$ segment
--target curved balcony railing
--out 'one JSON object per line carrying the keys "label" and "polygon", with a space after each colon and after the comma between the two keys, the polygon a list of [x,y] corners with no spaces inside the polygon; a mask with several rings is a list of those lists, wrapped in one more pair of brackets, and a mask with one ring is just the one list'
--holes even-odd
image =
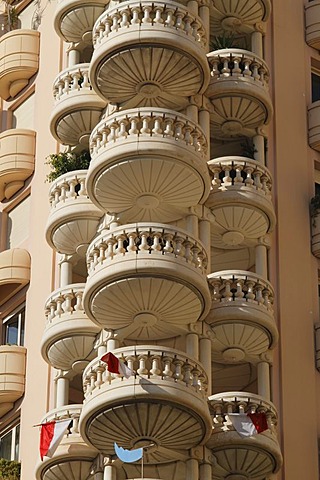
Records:
{"label": "curved balcony railing", "polygon": [[278,339],[278,332],[275,324],[273,308],[274,291],[270,283],[257,274],[239,270],[237,271],[227,271],[215,272],[207,277],[212,290],[212,308],[207,320],[210,324],[215,334],[215,341],[213,345],[214,355],[218,358],[222,357],[227,362],[237,362],[265,352],[276,344]]}
{"label": "curved balcony railing", "polygon": [[315,150],[320,152],[320,101],[314,101],[308,108],[308,139],[310,147]]}
{"label": "curved balcony railing", "polygon": [[305,4],[305,17],[306,37],[306,41],[308,45],[318,50],[320,49],[320,0],[313,0]]}
{"label": "curved balcony railing", "polygon": [[[135,347],[127,347],[116,349],[113,353],[122,361],[127,361],[129,367],[136,371],[129,379],[108,372],[106,364],[97,359],[91,362],[82,374],[85,394],[85,402],[80,421],[80,432],[85,436],[86,440],[105,454],[114,453],[114,442],[121,443],[126,448],[130,445],[136,445],[147,439],[155,444],[155,449],[147,453],[147,463],[162,463],[175,458],[176,450],[182,451],[200,444],[210,437],[212,426],[207,404],[206,392],[207,378],[204,368],[199,363],[180,351],[160,346],[139,345]],[[152,422],[145,422],[146,417],[154,419]],[[130,417],[130,422],[123,420]]]}
{"label": "curved balcony railing", "polygon": [[16,96],[28,83],[32,76],[37,73],[39,65],[40,33],[34,30],[19,29],[8,32],[0,38],[0,97],[5,100]]}
{"label": "curved balcony railing", "polygon": [[[93,28],[93,40],[95,49],[90,68],[90,77],[95,90],[104,98],[125,108],[153,105],[161,107],[180,108],[188,103],[187,97],[204,91],[209,81],[209,70],[205,55],[208,40],[202,19],[180,3],[160,1],[152,2],[145,1],[133,2],[126,1],[106,10],[98,19]],[[113,74],[108,75],[111,67]]]}
{"label": "curved balcony railing", "polygon": [[211,115],[213,133],[220,137],[241,136],[254,134],[254,129],[267,123],[271,120],[273,109],[268,87],[270,73],[267,65],[261,58],[249,51],[234,48],[217,50],[207,54],[211,72],[211,81],[206,94],[210,99],[214,107],[214,111]]}
{"label": "curved balcony railing", "polygon": [[128,337],[144,339],[153,338],[167,338],[172,336],[176,329],[185,329],[189,323],[193,323],[208,312],[211,304],[206,277],[207,253],[201,243],[185,231],[163,224],[139,223],[115,228],[102,234],[91,243],[87,252],[88,274],[84,298],[85,309],[91,319],[104,328],[119,329],[118,334],[122,333]]}
{"label": "curved balcony railing", "polygon": [[87,144],[92,130],[99,121],[102,111],[106,104],[93,90],[89,78],[89,64],[77,64],[64,70],[55,78],[53,86],[53,93],[55,101],[55,105],[50,120],[50,127],[52,135],[59,141],[64,144],[69,145]]}
{"label": "curved balcony railing", "polygon": [[46,327],[41,344],[42,357],[55,368],[67,371],[71,369],[76,362],[90,360],[92,355],[94,342],[99,329],[87,316],[84,310],[82,301],[85,284],[73,284],[66,287],[60,288],[53,292],[45,302]]}
{"label": "curved balcony railing", "polygon": [[36,474],[37,480],[49,480],[55,476],[58,469],[60,480],[70,480],[70,473],[76,474],[78,480],[86,480],[90,475],[92,468],[92,463],[98,452],[93,448],[88,446],[83,440],[79,432],[79,419],[82,409],[82,405],[75,404],[57,408],[48,412],[42,419],[41,423],[65,420],[70,419],[70,425],[67,432],[63,438],[52,458],[45,457],[43,461],[37,465]]}
{"label": "curved balcony railing", "polygon": [[14,249],[6,250],[0,253],[0,305],[4,304],[8,300],[29,283],[30,279],[31,261],[30,255],[26,249],[15,248]]}
{"label": "curved balcony railing", "polygon": [[87,170],[77,170],[62,175],[54,181],[50,187],[49,194],[49,199],[51,208],[46,229],[46,239],[50,246],[61,253],[68,254],[72,254],[76,252],[81,255],[84,254],[89,243],[95,235],[100,219],[103,214],[91,201],[88,196],[85,184],[87,175]]}
{"label": "curved balcony railing", "polygon": [[[256,479],[265,478],[279,470],[282,464],[282,457],[276,434],[277,414],[275,407],[272,403],[257,395],[244,392],[226,392],[209,397],[209,404],[212,415],[213,423],[213,429],[211,439],[206,446],[211,449],[217,462],[216,469],[218,479],[225,479],[228,475]],[[228,417],[232,413],[265,413],[268,423],[269,429],[259,434],[249,437],[242,437],[237,433]],[[243,461],[239,462],[237,460],[239,452]]]}
{"label": "curved balcony railing", "polygon": [[16,401],[24,395],[25,389],[26,361],[27,348],[15,345],[1,345],[0,348],[0,415],[3,416],[13,408]]}
{"label": "curved balcony railing", "polygon": [[206,204],[211,210],[215,217],[215,221],[212,226],[214,238],[214,243],[217,248],[228,248],[241,245],[249,245],[273,230],[276,222],[276,218],[271,196],[272,184],[272,178],[268,169],[254,160],[243,157],[222,157],[207,162],[213,177],[211,192]]}
{"label": "curved balcony railing", "polygon": [[[93,131],[90,138],[92,160],[88,173],[87,186],[90,197],[101,209],[119,214],[122,223],[129,221],[148,221],[151,217],[154,221],[168,222],[182,217],[187,214],[188,207],[196,205],[208,196],[210,185],[210,180],[206,163],[208,149],[207,140],[201,128],[182,114],[169,110],[158,108],[145,107],[115,113],[100,122]],[[139,155],[137,155],[137,145],[139,145]]]}
{"label": "curved balcony railing", "polygon": [[36,137],[36,132],[32,130],[22,129],[10,129],[0,133],[0,202],[5,198],[9,199],[18,191],[22,188],[26,179],[31,176],[34,170]]}
{"label": "curved balcony railing", "polygon": [[85,2],[82,0],[59,0],[54,16],[54,27],[57,33],[64,41],[72,43],[78,43],[82,41],[87,43],[91,38],[91,34],[93,26],[98,17],[102,14],[109,0],[86,0]]}

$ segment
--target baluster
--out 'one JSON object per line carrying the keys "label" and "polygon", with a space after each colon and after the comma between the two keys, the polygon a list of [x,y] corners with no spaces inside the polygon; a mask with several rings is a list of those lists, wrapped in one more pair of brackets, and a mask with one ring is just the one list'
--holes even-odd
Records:
{"label": "baluster", "polygon": [[194,130],[191,135],[193,140],[192,143],[194,147],[197,152],[201,150],[199,142],[199,132],[195,130]]}
{"label": "baluster", "polygon": [[83,296],[83,291],[76,291],[75,293],[76,303],[74,307],[74,310],[77,311],[84,311],[82,302]]}
{"label": "baluster", "polygon": [[265,67],[260,67],[258,71],[259,73],[259,79],[262,85],[264,85],[268,83],[268,78],[264,75],[267,73],[265,69],[263,68]]}
{"label": "baluster", "polygon": [[266,194],[270,195],[271,192],[271,188],[269,188],[268,183],[268,179],[266,175],[264,173],[261,178],[262,185],[262,189]]}
{"label": "baluster", "polygon": [[178,359],[175,356],[175,358],[173,361],[174,371],[173,375],[173,379],[176,381],[183,380],[182,368],[183,362],[182,360]]}
{"label": "baluster", "polygon": [[232,179],[230,175],[230,171],[232,167],[233,166],[227,165],[224,168],[225,172],[225,176],[223,178],[223,184],[224,186],[228,186],[232,185]]}
{"label": "baluster", "polygon": [[148,356],[146,355],[140,355],[138,356],[139,368],[137,369],[137,373],[140,375],[147,375],[148,373],[148,371],[146,367],[146,362],[148,358]]}
{"label": "baluster", "polygon": [[101,385],[103,385],[103,380],[102,376],[104,371],[105,371],[105,366],[103,365],[99,365],[96,367],[96,371],[97,375],[96,376],[95,387],[100,388]]}
{"label": "baluster", "polygon": [[101,263],[105,260],[106,256],[105,257],[105,252],[107,248],[107,246],[106,244],[102,242],[99,246],[99,253],[98,262]]}
{"label": "baluster", "polygon": [[183,375],[184,373],[183,379],[187,387],[193,383],[193,376],[191,373],[191,366],[188,362],[188,361],[184,364],[183,369]]}
{"label": "baluster", "polygon": [[153,377],[157,377],[161,376],[161,369],[159,368],[160,364],[160,357],[159,355],[155,355],[151,357],[152,362],[152,366],[150,372]]}
{"label": "baluster", "polygon": [[245,401],[241,401],[240,403],[239,401],[238,407],[239,413],[242,414],[246,413],[247,409],[247,403]]}
{"label": "baluster", "polygon": [[177,30],[180,29],[184,29],[184,25],[182,19],[184,15],[182,12],[177,11],[175,14],[175,23],[174,25]]}
{"label": "baluster", "polygon": [[126,249],[125,249],[123,244],[126,239],[126,235],[124,233],[119,235],[118,235],[115,237],[117,241],[117,245],[115,249],[115,254],[118,255],[123,255],[126,253]]}
{"label": "baluster", "polygon": [[164,245],[163,251],[165,254],[174,252],[173,251],[172,245],[173,235],[174,234],[169,233],[165,233],[163,239],[164,237],[165,243],[165,247]]}
{"label": "baluster", "polygon": [[112,19],[108,17],[109,18],[106,18],[104,26],[102,24],[101,29],[99,26],[99,32],[100,34],[99,37],[101,41],[104,36],[106,37],[111,33],[112,27],[112,23],[113,25]]}
{"label": "baluster", "polygon": [[198,369],[196,368],[195,367],[192,371],[192,385],[198,392],[199,388],[199,375],[200,373]]}
{"label": "baluster", "polygon": [[221,73],[225,76],[229,76],[231,71],[229,67],[229,60],[231,63],[232,59],[232,55],[230,53],[230,55],[223,58],[220,58],[220,62],[223,63],[223,67],[221,71]]}
{"label": "baluster", "polygon": [[161,232],[154,232],[153,235],[152,240],[153,240],[151,248],[151,252],[161,252],[162,248],[160,241],[160,240],[162,236]]}
{"label": "baluster", "polygon": [[63,93],[64,83],[60,81],[58,84],[58,86],[57,99],[61,99],[60,98]]}
{"label": "baluster", "polygon": [[93,370],[91,370],[90,377],[90,391],[93,391],[95,387],[95,384],[97,376],[95,371]]}
{"label": "baluster", "polygon": [[175,131],[174,135],[175,139],[182,140],[183,140],[184,136],[182,131],[183,123],[180,121],[176,121],[175,124]]}
{"label": "baluster", "polygon": [[255,297],[253,289],[255,281],[247,280],[246,284],[247,288],[247,293],[245,297],[247,301],[251,301],[255,300]]}
{"label": "baluster", "polygon": [[221,169],[220,167],[211,167],[211,170],[213,174],[212,185],[213,187],[217,187],[214,189],[218,189],[221,185],[221,180],[219,176]]}
{"label": "baluster", "polygon": [[214,406],[214,417],[215,429],[217,424],[217,428],[222,428],[224,425],[224,417],[222,413],[223,411],[223,404],[221,403],[216,403]]}
{"label": "baluster", "polygon": [[69,181],[69,189],[66,193],[67,198],[75,198],[77,197],[77,193],[75,191],[75,187],[77,184],[78,183],[76,178],[74,178]]}
{"label": "baluster", "polygon": [[57,188],[54,192],[54,207],[58,202],[59,204],[60,198],[60,192],[62,192],[58,189]]}
{"label": "baluster", "polygon": [[165,118],[165,127],[164,136],[171,137],[172,137],[174,132],[173,131],[172,126],[173,128],[173,121],[175,121],[171,118]]}
{"label": "baluster", "polygon": [[119,26],[120,16],[118,13],[114,13],[112,17],[112,24],[111,31],[118,31]]}
{"label": "baluster", "polygon": [[135,240],[137,236],[136,232],[129,232],[127,235],[129,240],[129,244],[127,248],[127,252],[130,253],[134,253],[137,251],[137,247],[135,243]]}
{"label": "baluster", "polygon": [[151,132],[150,128],[149,127],[149,123],[151,119],[149,116],[146,116],[142,117],[142,124],[141,133],[144,134],[150,134]]}
{"label": "baluster", "polygon": [[212,287],[213,288],[212,299],[213,301],[218,302],[221,300],[222,296],[220,293],[221,282],[218,279],[214,281]]}
{"label": "baluster", "polygon": [[137,135],[139,133],[138,124],[139,118],[137,117],[132,117],[129,119],[130,125],[129,134],[132,135]]}
{"label": "baluster", "polygon": [[184,256],[187,262],[191,262],[193,257],[191,251],[192,242],[191,242],[187,239],[188,240],[184,241],[183,246],[185,250],[184,252]]}
{"label": "baluster", "polygon": [[192,33],[193,28],[192,27],[192,18],[188,15],[187,14],[184,18],[184,30],[188,36],[191,32]]}
{"label": "baluster", "polygon": [[241,75],[241,70],[239,66],[240,60],[241,62],[241,57],[235,56],[234,55],[233,60],[234,65],[232,71],[232,75],[236,76],[237,75]]}
{"label": "baluster", "polygon": [[162,18],[162,13],[164,8],[161,6],[155,6],[155,15],[154,24],[163,24],[164,22]]}
{"label": "baluster", "polygon": [[230,279],[224,281],[224,289],[222,301],[225,302],[229,302],[233,300],[233,295],[231,291],[232,280],[228,280]]}
{"label": "baluster", "polygon": [[244,76],[251,76],[251,74],[252,74],[250,69],[251,61],[250,59],[245,59],[244,57],[243,62],[244,66],[243,75]]}
{"label": "baluster", "polygon": [[83,388],[84,396],[86,396],[89,392],[89,383],[90,383],[87,375],[85,378],[84,376],[83,383]]}
{"label": "baluster", "polygon": [[89,77],[89,73],[88,70],[83,70],[85,71],[80,72],[83,78],[83,82],[82,83],[81,88],[85,88],[89,89],[90,87]]}
{"label": "baluster", "polygon": [[172,360],[170,357],[166,356],[167,357],[163,357],[164,368],[163,373],[163,378],[166,380],[170,379],[173,375],[172,369],[171,368]]}
{"label": "baluster", "polygon": [[243,183],[243,179],[241,174],[243,167],[242,165],[237,165],[234,167],[236,172],[236,177],[234,179],[234,183]]}
{"label": "baluster", "polygon": [[211,75],[213,78],[218,77],[220,76],[219,65],[219,61],[215,59],[213,60],[212,61],[212,68]]}
{"label": "baluster", "polygon": [[136,24],[140,24],[139,13],[140,13],[140,9],[137,5],[137,7],[132,7],[131,12],[132,10],[132,18],[131,23],[132,25]]}
{"label": "baluster", "polygon": [[267,309],[273,309],[271,299],[269,297],[270,294],[268,290],[266,289],[264,289],[262,293],[263,295],[264,302],[263,303]]}
{"label": "baluster", "polygon": [[142,23],[151,23],[152,21],[152,19],[150,17],[150,12],[152,11],[152,7],[150,6],[143,6],[143,11],[144,15],[142,19]]}
{"label": "baluster", "polygon": [[140,234],[141,238],[141,242],[139,246],[139,250],[142,251],[149,251],[150,248],[148,244],[148,239],[150,235],[149,232],[141,232]]}
{"label": "baluster", "polygon": [[64,80],[64,84],[63,93],[68,93],[70,85],[70,81],[73,79],[68,75],[67,74]]}
{"label": "baluster", "polygon": [[177,236],[175,236],[174,241],[174,253],[177,257],[179,256],[183,256],[184,252],[183,241],[184,243],[184,238]]}
{"label": "baluster", "polygon": [[50,315],[49,319],[52,320],[55,316],[56,307],[56,303],[52,301],[49,305],[50,309]]}
{"label": "baluster", "polygon": [[129,15],[129,11],[127,10],[123,10],[121,13],[122,19],[121,17],[120,27],[129,27],[130,24],[128,20]]}
{"label": "baluster", "polygon": [[125,357],[125,359],[127,363],[128,368],[132,370],[132,371],[136,370],[134,368],[134,360],[135,360],[134,356],[129,356]]}
{"label": "baluster", "polygon": [[154,128],[152,129],[152,133],[156,135],[162,135],[163,133],[163,131],[161,127],[162,118],[159,116],[158,116],[154,118]]}
{"label": "baluster", "polygon": [[200,38],[198,33],[200,25],[199,24],[196,20],[191,23],[192,31],[192,35],[195,39],[196,41],[200,41]]}
{"label": "baluster", "polygon": [[264,299],[263,298],[262,292],[263,288],[262,285],[258,284],[257,283],[255,290],[255,299],[258,304],[263,304]]}
{"label": "baluster", "polygon": [[167,17],[164,23],[166,27],[172,27],[174,26],[174,22],[173,17],[174,11],[171,9],[167,9],[166,12]]}
{"label": "baluster", "polygon": [[108,136],[110,132],[110,130],[106,127],[101,130],[102,137],[101,140],[101,147],[102,147],[107,144],[108,140]]}
{"label": "baluster", "polygon": [[126,132],[126,127],[128,123],[126,119],[124,118],[120,120],[119,119],[120,128],[119,130],[118,137],[122,137],[126,138],[128,135],[127,130]]}
{"label": "baluster", "polygon": [[252,180],[252,176],[253,168],[252,167],[246,166],[245,171],[246,175],[247,175],[245,180],[245,184],[246,186],[251,185],[255,184],[254,183],[253,178]]}
{"label": "baluster", "polygon": [[185,127],[185,137],[184,137],[186,145],[192,145],[193,143],[193,141],[191,133],[193,130],[193,128],[187,124]]}
{"label": "baluster", "polygon": [[244,280],[238,279],[236,282],[237,292],[236,290],[235,297],[238,299],[242,299],[244,296],[243,288],[244,282]]}
{"label": "baluster", "polygon": [[254,179],[254,184],[257,189],[261,189],[262,185],[260,178],[261,179],[262,172],[260,171],[255,171],[253,175]]}
{"label": "baluster", "polygon": [[86,178],[84,177],[78,179],[78,183],[80,186],[80,190],[78,192],[78,196],[87,196],[86,185],[85,187]]}
{"label": "baluster", "polygon": [[60,297],[57,298],[56,303],[56,307],[55,316],[61,316],[64,312],[62,306],[62,304],[64,300],[64,298],[60,296]]}
{"label": "baluster", "polygon": [[93,254],[93,267],[94,267],[98,264],[99,260],[99,251],[98,249],[94,249]]}
{"label": "baluster", "polygon": [[68,185],[65,183],[64,182],[61,186],[61,188],[60,192],[61,192],[59,197],[59,201],[65,201],[67,197],[67,193]]}
{"label": "baluster", "polygon": [[74,72],[72,76],[71,77],[72,81],[70,90],[80,90],[79,81],[81,77],[81,74],[79,70],[78,72]]}
{"label": "baluster", "polygon": [[256,62],[254,62],[251,64],[252,70],[252,76],[255,81],[259,81],[260,79],[259,70],[258,72],[259,66]]}
{"label": "baluster", "polygon": [[192,262],[197,268],[199,265],[199,256],[200,248],[196,244],[191,248],[192,256]]}
{"label": "baluster", "polygon": [[71,312],[73,311],[72,304],[72,300],[74,297],[73,293],[67,293],[63,296],[65,296],[64,308],[64,312]]}
{"label": "baluster", "polygon": [[73,420],[72,422],[71,433],[72,435],[79,434],[79,414],[77,414],[71,419]]}
{"label": "baluster", "polygon": [[116,243],[116,239],[112,237],[108,239],[106,243],[107,243],[108,248],[107,250],[106,257],[107,259],[110,258],[112,259],[115,254],[114,250],[114,246]]}

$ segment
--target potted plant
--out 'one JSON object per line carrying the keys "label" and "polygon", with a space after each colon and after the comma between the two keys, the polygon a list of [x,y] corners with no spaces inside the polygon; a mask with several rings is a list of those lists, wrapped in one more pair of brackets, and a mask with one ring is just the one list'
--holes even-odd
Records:
{"label": "potted plant", "polygon": [[80,153],[72,152],[61,152],[57,154],[52,154],[47,157],[48,161],[46,162],[51,168],[51,172],[47,176],[47,181],[52,182],[65,173],[77,170],[84,170],[88,169],[91,159],[90,154],[88,150],[84,150]]}
{"label": "potted plant", "polygon": [[20,475],[21,465],[19,462],[15,461],[10,461],[2,458],[1,460],[0,458],[0,480],[18,480],[20,479]]}
{"label": "potted plant", "polygon": [[320,258],[320,195],[317,194],[311,199],[310,204],[311,230],[311,245],[312,253],[318,258]]}

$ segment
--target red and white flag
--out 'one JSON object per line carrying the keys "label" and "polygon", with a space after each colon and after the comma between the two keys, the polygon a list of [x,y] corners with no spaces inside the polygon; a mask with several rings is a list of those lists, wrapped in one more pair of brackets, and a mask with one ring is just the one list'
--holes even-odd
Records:
{"label": "red and white flag", "polygon": [[125,363],[119,360],[113,353],[109,352],[102,356],[100,360],[107,364],[108,372],[113,373],[126,377],[124,378],[130,378],[135,372],[131,369],[125,365]]}
{"label": "red and white flag", "polygon": [[70,424],[72,420],[68,419],[67,420],[57,421],[53,421],[42,424],[41,423],[40,443],[40,456],[42,461],[44,456],[51,458],[55,452],[58,447]]}
{"label": "red and white flag", "polygon": [[261,433],[269,428],[267,421],[266,414],[264,413],[249,413],[245,414],[227,414],[234,428],[241,436],[246,437],[252,436]]}

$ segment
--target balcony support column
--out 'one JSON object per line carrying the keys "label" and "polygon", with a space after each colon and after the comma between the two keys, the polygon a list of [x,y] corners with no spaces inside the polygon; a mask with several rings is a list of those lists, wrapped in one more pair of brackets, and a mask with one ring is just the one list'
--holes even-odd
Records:
{"label": "balcony support column", "polygon": [[265,143],[264,136],[260,134],[257,135],[253,137],[253,142],[254,148],[256,151],[254,153],[254,159],[262,165],[265,166]]}
{"label": "balcony support column", "polygon": [[263,279],[268,280],[268,262],[267,253],[268,249],[266,245],[263,242],[262,244],[263,238],[255,248],[255,266],[256,274],[257,274],[263,277]]}
{"label": "balcony support column", "polygon": [[207,150],[207,158],[210,159],[210,113],[208,109],[204,107],[199,111],[199,123],[206,136],[208,152]]}
{"label": "balcony support column", "polygon": [[208,6],[206,5],[201,5],[199,9],[199,15],[203,23],[206,34],[207,40],[206,52],[207,54],[210,50],[210,11]]}
{"label": "balcony support column", "polygon": [[187,115],[190,120],[197,124],[198,122],[198,108],[196,104],[191,103],[192,101],[193,96],[192,98],[191,96],[190,103],[187,107],[186,112]]}
{"label": "balcony support column", "polygon": [[199,480],[210,480],[212,477],[212,468],[210,464],[208,463],[203,463],[205,464],[201,464],[199,469],[200,471],[200,475]]}
{"label": "balcony support column", "polygon": [[187,4],[187,9],[188,7],[189,12],[194,14],[197,15],[199,14],[198,2],[195,0],[189,0]]}
{"label": "balcony support column", "polygon": [[251,38],[251,51],[260,57],[263,58],[263,36],[261,32],[256,31],[252,33]]}
{"label": "balcony support column", "polygon": [[268,362],[264,361],[257,364],[258,389],[258,394],[268,400],[270,400],[270,367]]}
{"label": "balcony support column", "polygon": [[208,377],[208,391],[207,396],[208,396],[212,395],[212,391],[211,393],[212,387],[211,385],[212,381],[212,372],[211,351],[211,342],[210,338],[201,338],[199,342],[199,359],[202,364],[204,367]]}
{"label": "balcony support column", "polygon": [[56,408],[62,407],[69,404],[69,379],[67,376],[67,372],[62,372],[64,371],[60,370],[59,373],[55,379],[56,381]]}
{"label": "balcony support column", "polygon": [[71,284],[72,282],[72,265],[70,257],[67,255],[63,255],[59,263],[60,269],[60,287],[64,287]]}
{"label": "balcony support column", "polygon": [[205,218],[200,220],[199,225],[199,237],[201,241],[204,245],[206,249],[208,257],[208,261],[207,270],[208,273],[211,273],[211,259],[210,250],[211,246],[210,229],[210,221]]}
{"label": "balcony support column", "polygon": [[104,473],[103,480],[116,480],[116,470],[114,466],[112,465],[105,465],[104,469]]}
{"label": "balcony support column", "polygon": [[187,230],[190,234],[196,238],[197,238],[199,234],[198,231],[198,216],[195,214],[191,214],[186,217],[187,225]]}
{"label": "balcony support column", "polygon": [[199,468],[198,461],[195,459],[191,459],[186,462],[186,480],[199,480]]}
{"label": "balcony support column", "polygon": [[80,63],[80,53],[75,47],[73,43],[71,47],[68,51],[68,67],[72,67]]}
{"label": "balcony support column", "polygon": [[198,360],[199,358],[199,338],[197,333],[188,333],[186,337],[186,353],[192,357],[193,359]]}

